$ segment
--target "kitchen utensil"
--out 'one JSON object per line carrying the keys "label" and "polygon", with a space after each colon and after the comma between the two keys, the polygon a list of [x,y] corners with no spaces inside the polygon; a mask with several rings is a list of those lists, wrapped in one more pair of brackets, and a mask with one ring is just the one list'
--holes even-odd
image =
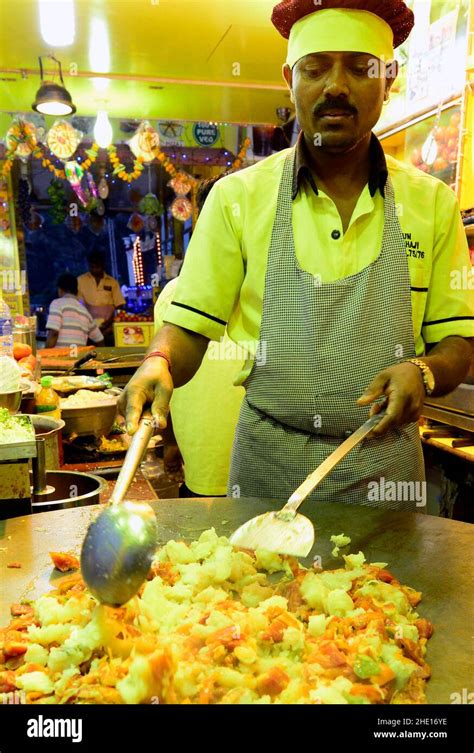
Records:
{"label": "kitchen utensil", "polygon": [[230,540],[236,546],[251,549],[263,548],[274,552],[301,557],[307,556],[313,546],[315,535],[313,524],[309,519],[297,512],[303,502],[315,488],[333,469],[379,422],[386,412],[382,412],[371,417],[319,465],[295,491],[281,510],[268,512],[253,518],[241,526],[231,535]]}
{"label": "kitchen utensil", "polygon": [[18,390],[0,392],[0,408],[6,408],[11,416],[18,412],[21,402],[23,393],[27,392],[31,388],[28,382],[20,382]]}
{"label": "kitchen utensil", "polygon": [[44,438],[45,442],[45,466],[47,470],[59,469],[62,463],[61,460],[63,453],[61,432],[65,425],[65,421],[51,418],[44,414],[23,414],[29,417],[34,427],[36,438]]}
{"label": "kitchen utensil", "polygon": [[[69,471],[47,470],[43,480],[44,486],[41,494],[33,492],[31,498],[32,503],[31,508],[32,513],[41,513],[100,504],[100,494],[105,490],[107,483],[104,479],[94,474]],[[34,479],[31,473],[31,479],[34,486]]]}
{"label": "kitchen utensil", "polygon": [[64,376],[66,376],[85,364],[87,361],[97,358],[97,352],[94,350],[88,352],[84,355],[78,359],[64,372]]}
{"label": "kitchen utensil", "polygon": [[81,566],[83,578],[93,594],[100,602],[110,605],[122,605],[135,595],[147,576],[156,547],[157,537],[157,527],[155,515],[151,507],[145,502],[123,501],[153,433],[153,419],[143,418],[132,440],[108,505],[90,525],[83,544],[81,556]]}
{"label": "kitchen utensil", "polygon": [[120,355],[108,358],[101,360],[102,364],[116,362],[122,360],[128,361],[132,358],[137,357],[143,358],[145,353],[132,353],[134,352]]}
{"label": "kitchen utensil", "polygon": [[91,405],[75,407],[74,406],[61,408],[61,417],[65,424],[64,432],[65,436],[84,436],[93,435],[97,438],[108,435],[114,423],[117,411],[117,396],[111,395],[109,400],[101,399],[101,401]]}

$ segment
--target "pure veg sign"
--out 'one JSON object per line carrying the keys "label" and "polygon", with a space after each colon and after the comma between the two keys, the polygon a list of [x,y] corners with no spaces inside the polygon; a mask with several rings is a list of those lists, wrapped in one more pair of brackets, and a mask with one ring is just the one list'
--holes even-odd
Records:
{"label": "pure veg sign", "polygon": [[193,127],[193,136],[195,140],[200,146],[211,147],[216,143],[219,137],[219,128],[215,125],[208,123],[196,123]]}

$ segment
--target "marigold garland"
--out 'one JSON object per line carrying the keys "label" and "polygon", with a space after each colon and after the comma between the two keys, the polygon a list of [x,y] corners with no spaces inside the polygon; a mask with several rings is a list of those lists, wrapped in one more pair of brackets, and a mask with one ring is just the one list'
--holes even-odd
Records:
{"label": "marigold garland", "polygon": [[[132,172],[128,173],[126,167],[119,159],[116,146],[112,144],[107,149],[113,169],[113,174],[125,182],[130,183],[141,175],[144,168],[144,159],[140,156],[134,159]],[[27,124],[20,123],[22,141],[30,145],[32,156],[42,161],[42,166],[47,168],[56,178],[65,180],[66,178],[64,170],[56,167],[45,153],[43,144],[36,143],[26,127]],[[153,151],[155,157],[173,179],[181,170],[176,168],[170,158],[157,146]],[[90,149],[85,150],[87,158],[80,164],[86,172],[98,158],[99,148],[98,144],[94,142]],[[247,137],[243,142],[240,150],[230,169],[238,169],[242,166],[246,152],[251,144],[251,140]],[[7,150],[2,168],[2,174],[5,178],[11,170],[16,151],[16,147]],[[198,182],[190,175],[189,178],[193,185],[194,190]]]}
{"label": "marigold garland", "polygon": [[[64,170],[56,167],[49,157],[44,153],[44,145],[36,141],[28,128],[28,124],[21,121],[18,124],[18,132],[22,142],[29,145],[31,150],[31,155],[42,162],[42,166],[46,168],[53,173],[56,178],[65,180],[66,178]],[[87,158],[81,163],[84,170],[88,170],[92,164],[96,161],[100,147],[94,142],[91,148],[86,150]],[[11,170],[17,148],[17,144],[6,152],[6,159],[2,168],[2,174],[5,178]]]}
{"label": "marigold garland", "polygon": [[243,142],[240,150],[237,156],[232,165],[232,169],[238,169],[242,166],[245,155],[247,151],[251,144],[251,140],[247,137]]}
{"label": "marigold garland", "polygon": [[107,149],[111,163],[113,167],[113,172],[112,174],[117,176],[125,182],[130,182],[138,178],[144,169],[143,158],[141,157],[134,159],[133,170],[131,173],[127,173],[125,165],[121,163],[117,154],[117,148],[113,143]]}

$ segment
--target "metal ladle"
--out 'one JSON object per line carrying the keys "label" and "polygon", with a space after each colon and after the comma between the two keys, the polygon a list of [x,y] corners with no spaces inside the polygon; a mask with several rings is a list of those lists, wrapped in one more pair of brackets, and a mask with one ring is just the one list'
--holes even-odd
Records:
{"label": "metal ladle", "polygon": [[133,436],[108,505],[90,525],[83,543],[81,555],[81,569],[84,580],[92,594],[102,603],[113,606],[123,605],[136,594],[148,574],[157,543],[157,525],[154,511],[146,502],[123,501],[127,491],[146,450],[153,433],[153,419],[145,418],[140,421],[138,430]]}

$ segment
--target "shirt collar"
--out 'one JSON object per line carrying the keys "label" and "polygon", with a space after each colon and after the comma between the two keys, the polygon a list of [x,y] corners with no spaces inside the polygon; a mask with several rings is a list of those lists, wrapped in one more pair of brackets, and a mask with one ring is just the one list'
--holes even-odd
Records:
{"label": "shirt collar", "polygon": [[[99,283],[106,280],[106,279],[110,277],[104,270],[104,274],[102,278],[100,279]],[[89,272],[87,272],[87,273],[91,279],[95,282],[96,282],[95,277]]]}
{"label": "shirt collar", "polygon": [[[368,185],[371,196],[373,197],[378,189],[384,197],[386,183],[388,176],[388,169],[385,154],[380,142],[376,136],[372,133],[370,145],[370,172]],[[296,146],[296,160],[293,178],[292,195],[293,200],[296,198],[301,184],[302,179],[306,177],[315,194],[318,195],[318,188],[313,174],[311,170],[304,139],[303,132],[300,132]]]}

